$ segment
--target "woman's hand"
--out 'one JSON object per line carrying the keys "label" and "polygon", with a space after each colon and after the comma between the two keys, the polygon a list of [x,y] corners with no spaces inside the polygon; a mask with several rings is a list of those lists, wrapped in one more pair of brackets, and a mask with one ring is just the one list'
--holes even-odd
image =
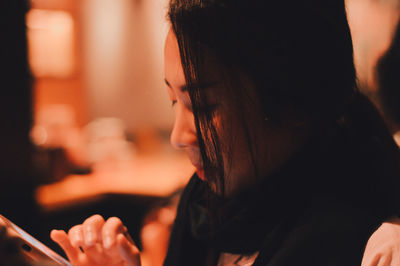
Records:
{"label": "woman's hand", "polygon": [[110,265],[140,266],[140,254],[138,249],[129,235],[126,228],[122,223],[120,219],[116,217],[112,217],[105,221],[101,215],[94,215],[85,220],[83,224],[77,225],[71,228],[68,233],[62,230],[53,230],[50,238],[61,246],[74,266]]}

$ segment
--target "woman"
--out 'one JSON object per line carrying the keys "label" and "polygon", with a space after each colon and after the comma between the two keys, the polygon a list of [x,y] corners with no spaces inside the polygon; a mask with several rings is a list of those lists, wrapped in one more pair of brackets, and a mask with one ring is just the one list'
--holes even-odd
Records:
{"label": "woman", "polygon": [[[398,151],[380,116],[370,102],[356,90],[352,43],[345,14],[344,3],[335,0],[317,1],[172,0],[169,9],[171,28],[165,44],[165,75],[168,92],[177,115],[170,141],[174,146],[185,151],[197,170],[182,193],[164,265],[360,265],[367,240],[382,221],[397,214],[399,201],[396,191],[398,170]],[[126,229],[117,217],[105,221],[97,215],[74,227],[67,234],[63,231],[53,231],[51,237],[61,245],[75,265],[140,265],[140,252],[129,239]]]}

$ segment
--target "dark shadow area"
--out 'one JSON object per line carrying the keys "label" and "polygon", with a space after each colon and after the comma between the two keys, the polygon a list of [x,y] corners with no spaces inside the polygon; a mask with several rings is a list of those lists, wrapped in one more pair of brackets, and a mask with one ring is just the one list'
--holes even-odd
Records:
{"label": "dark shadow area", "polygon": [[389,127],[393,134],[400,129],[400,79],[399,75],[400,65],[400,21],[397,26],[390,46],[383,56],[379,60],[376,68],[376,72],[378,83],[378,96]]}
{"label": "dark shadow area", "polygon": [[32,170],[32,160],[33,148],[30,141],[29,134],[32,123],[32,79],[28,64],[27,45],[25,15],[29,8],[29,2],[25,0],[3,1],[0,16],[1,31],[0,52],[0,66],[2,95],[0,103],[0,213],[7,217],[28,231],[37,230],[39,225],[38,210],[33,195],[37,180]]}

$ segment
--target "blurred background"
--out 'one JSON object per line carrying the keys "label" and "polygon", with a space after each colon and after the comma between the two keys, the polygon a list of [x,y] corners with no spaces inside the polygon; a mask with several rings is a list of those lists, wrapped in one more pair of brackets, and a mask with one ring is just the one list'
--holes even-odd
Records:
{"label": "blurred background", "polygon": [[[125,222],[133,237],[140,247],[146,249],[146,240],[166,244],[180,190],[193,172],[188,160],[169,146],[169,132],[172,128],[173,114],[163,80],[163,44],[169,27],[165,17],[168,0],[14,0],[2,4],[0,20],[2,24],[0,59],[3,93],[0,116],[1,130],[0,177],[0,212],[56,251],[62,252],[49,238],[50,229],[67,229],[93,214],[98,213],[105,217],[118,216]],[[380,107],[376,66],[378,60],[390,46],[400,16],[400,0],[347,0],[347,9],[354,45],[354,56],[360,88]],[[155,255],[149,255],[143,265],[158,265],[163,260]],[[148,247],[147,254],[164,254],[165,247],[161,245]],[[385,117],[394,135],[399,128],[390,118]]]}

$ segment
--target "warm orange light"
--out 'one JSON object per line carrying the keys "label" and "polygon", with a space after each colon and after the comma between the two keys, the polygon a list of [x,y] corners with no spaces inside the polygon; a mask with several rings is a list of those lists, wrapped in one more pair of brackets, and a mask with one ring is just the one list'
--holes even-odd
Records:
{"label": "warm orange light", "polygon": [[74,25],[72,16],[68,13],[64,11],[60,11],[36,9],[32,9],[27,14],[26,20],[27,24],[28,49],[29,53],[29,60],[32,72],[37,77],[54,77],[61,78],[66,77],[72,74],[74,67]]}

